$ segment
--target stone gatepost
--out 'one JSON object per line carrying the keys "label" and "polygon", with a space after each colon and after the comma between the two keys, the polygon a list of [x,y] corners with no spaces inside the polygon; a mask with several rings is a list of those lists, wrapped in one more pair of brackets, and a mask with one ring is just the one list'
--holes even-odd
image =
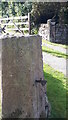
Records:
{"label": "stone gatepost", "polygon": [[48,41],[53,42],[55,42],[55,22],[51,22],[51,20],[50,18],[47,22],[48,26],[48,32],[49,30],[48,35]]}
{"label": "stone gatepost", "polygon": [[56,30],[55,22],[51,22],[51,26],[50,33],[50,40],[51,42],[55,42],[56,36],[56,32],[55,28]]}
{"label": "stone gatepost", "polygon": [[48,30],[48,41],[51,41],[51,19],[49,19],[47,20]]}
{"label": "stone gatepost", "polygon": [[36,80],[40,80],[39,81],[44,79],[43,74],[43,69],[42,54],[42,50],[41,43],[42,39],[40,36],[36,35],[37,36],[33,35],[35,36],[23,36],[15,37],[5,37],[0,39],[0,43],[2,47],[1,46],[2,62],[1,76],[2,86],[2,118],[35,118],[46,117],[45,113],[46,99],[46,93],[45,95],[46,89],[46,85],[41,84],[41,82],[37,82]]}

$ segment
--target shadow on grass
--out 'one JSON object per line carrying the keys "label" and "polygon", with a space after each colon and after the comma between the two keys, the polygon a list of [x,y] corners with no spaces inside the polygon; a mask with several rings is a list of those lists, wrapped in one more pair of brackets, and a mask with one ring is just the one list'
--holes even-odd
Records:
{"label": "shadow on grass", "polygon": [[50,74],[44,71],[44,76],[47,81],[47,94],[49,101],[51,105],[51,116],[49,117],[54,118],[66,118],[66,89],[64,87],[62,80],[58,79],[54,77]]}
{"label": "shadow on grass", "polygon": [[67,55],[63,53],[58,52],[50,50],[47,50],[43,48],[42,49],[43,52],[51,53],[52,55],[64,58],[66,58],[67,60],[68,56],[68,55]]}

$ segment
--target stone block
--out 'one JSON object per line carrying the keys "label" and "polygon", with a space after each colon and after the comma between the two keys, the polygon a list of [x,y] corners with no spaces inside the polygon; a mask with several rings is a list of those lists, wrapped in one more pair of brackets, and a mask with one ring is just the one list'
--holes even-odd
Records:
{"label": "stone block", "polygon": [[42,39],[40,36],[36,35],[37,36],[33,35],[35,36],[23,36],[15,37],[17,36],[8,37],[4,37],[0,39],[1,53],[1,63],[2,67],[1,72],[2,96],[2,118],[40,118],[41,113],[43,113],[45,117],[45,106],[46,102],[45,98],[46,86],[42,86],[40,83],[36,84],[35,81],[36,79],[40,80],[40,78],[44,79],[43,72],[43,68],[42,53],[42,49],[41,45],[42,43]]}

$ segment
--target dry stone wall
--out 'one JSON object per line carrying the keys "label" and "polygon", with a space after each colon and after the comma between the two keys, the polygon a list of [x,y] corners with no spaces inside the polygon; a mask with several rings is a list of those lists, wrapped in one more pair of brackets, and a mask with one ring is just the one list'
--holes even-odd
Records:
{"label": "dry stone wall", "polygon": [[63,25],[59,24],[56,24],[55,28],[56,26],[56,34],[55,32],[56,36],[55,39],[56,37],[55,42],[56,42],[60,43],[65,44],[67,43],[68,45],[68,39],[66,35],[68,34],[67,32],[68,26],[68,25],[61,24]]}
{"label": "dry stone wall", "polygon": [[55,24],[55,22],[51,22],[51,19],[47,21],[47,24],[41,24],[40,28],[39,29],[39,35],[41,35],[43,39],[53,42],[64,44],[68,44],[68,25],[66,24]]}
{"label": "dry stone wall", "polygon": [[48,24],[41,24],[39,30],[38,34],[41,36],[42,36],[43,39],[50,41],[50,21],[52,20],[48,20],[47,23]]}
{"label": "dry stone wall", "polygon": [[43,72],[43,68],[42,53],[41,42],[42,38],[41,37],[37,35],[36,37],[35,35],[33,36],[9,37],[5,37],[0,39],[2,46],[1,50],[2,52],[2,70],[1,68],[2,74],[2,78],[1,76],[2,84],[2,117],[5,118],[35,118],[46,117],[46,113],[45,106],[49,105],[48,104],[48,101],[46,101],[46,85],[43,86],[42,84],[34,82],[36,81],[34,80],[40,80],[40,78],[44,79]]}

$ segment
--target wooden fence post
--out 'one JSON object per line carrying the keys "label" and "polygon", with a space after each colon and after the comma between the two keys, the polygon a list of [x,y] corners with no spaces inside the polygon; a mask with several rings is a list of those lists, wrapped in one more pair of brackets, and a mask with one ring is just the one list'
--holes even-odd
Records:
{"label": "wooden fence post", "polygon": [[29,27],[29,34],[31,34],[31,15],[32,14],[28,13],[28,17]]}

